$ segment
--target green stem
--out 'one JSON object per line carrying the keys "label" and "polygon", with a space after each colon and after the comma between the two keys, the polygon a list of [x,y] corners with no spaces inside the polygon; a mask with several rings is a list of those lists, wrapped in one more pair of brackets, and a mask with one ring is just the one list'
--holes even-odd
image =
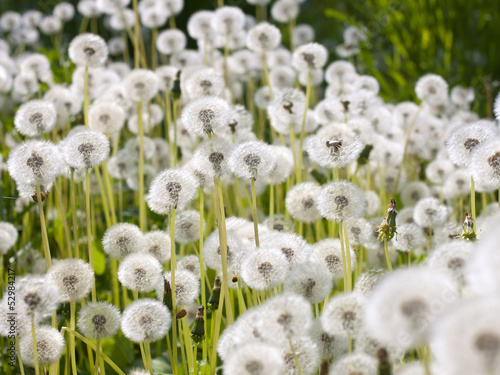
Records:
{"label": "green stem", "polygon": [[70,188],[70,200],[72,213],[73,239],[74,246],[75,250],[75,257],[80,259],[79,250],[79,243],[78,228],[78,224],[76,208],[76,185],[74,179],[74,172],[72,169],[71,173]]}
{"label": "green stem", "polygon": [[384,244],[385,256],[388,268],[391,272],[393,270],[390,258],[388,247],[388,242],[387,238],[384,238]]}
{"label": "green stem", "polygon": [[[90,180],[89,169],[86,169],[85,174],[85,182],[86,190],[85,188],[86,214],[86,223],[87,243],[88,257],[90,266],[93,271],[94,269],[93,255],[92,242],[91,213],[90,198]],[[93,277],[94,277],[92,289],[92,301],[95,302],[96,298],[95,273]]]}
{"label": "green stem", "polygon": [[299,183],[302,181],[301,176],[302,172],[303,152],[303,145],[305,133],[305,128],[307,116],[307,113],[311,96],[311,70],[308,73],[308,79],[306,89],[306,98],[302,124],[301,129],[299,146],[298,161],[298,175],[299,179],[296,181]]}
{"label": "green stem", "polygon": [[96,351],[96,355],[94,369],[94,375],[98,375],[99,373],[99,363],[101,348],[101,340],[99,339],[97,339]]}
{"label": "green stem", "polygon": [[47,269],[49,269],[51,265],[51,257],[46,226],[45,216],[44,213],[42,199],[41,195],[40,184],[36,184],[36,188],[37,202],[39,210],[39,213],[41,228],[42,239],[46,264]]}
{"label": "green stem", "polygon": [[39,364],[37,346],[36,335],[35,328],[34,317],[32,317],[32,321],[31,328],[32,332],[33,348],[35,371],[36,375],[40,375],[40,371]]}
{"label": "green stem", "polygon": [[475,188],[475,182],[472,176],[471,177],[471,193],[470,200],[471,212],[473,220],[473,232],[476,233],[476,215]]}
{"label": "green stem", "polygon": [[251,178],[252,199],[252,213],[254,225],[254,230],[255,244],[257,248],[260,246],[259,240],[258,227],[257,206],[256,198],[255,183],[255,179]]}
{"label": "green stem", "polygon": [[349,291],[348,271],[347,266],[347,259],[345,245],[343,235],[342,222],[339,226],[339,236],[341,245],[342,259],[343,264],[344,282],[344,291]]}
{"label": "green stem", "polygon": [[269,77],[269,73],[267,61],[266,53],[264,50],[262,54],[263,60],[264,73],[265,77],[266,83],[269,89],[269,91],[271,102],[274,98],[273,93]]}
{"label": "green stem", "polygon": [[88,83],[88,69],[89,69],[88,65],[85,66],[84,81],[84,100],[83,105],[84,123],[86,128],[89,128],[89,121],[88,116],[89,104]]}
{"label": "green stem", "polygon": [[350,246],[348,236],[348,231],[347,226],[345,222],[342,222],[342,226],[344,231],[344,237],[346,254],[347,268],[347,272],[349,288],[349,291],[352,291],[353,287],[352,278],[351,261]]}
{"label": "green stem", "polygon": [[21,375],[25,375],[24,366],[22,361],[20,348],[19,343],[19,337],[17,334],[15,337],[15,342],[17,355],[19,363],[20,371],[21,371]]}
{"label": "green stem", "polygon": [[139,193],[139,216],[140,228],[142,232],[145,232],[147,224],[146,221],[146,203],[144,199],[144,132],[143,115],[142,100],[137,103],[138,122],[139,142]]}
{"label": "green stem", "polygon": [[175,238],[175,208],[172,208],[172,211],[170,215],[170,220],[169,231],[171,243],[171,257],[170,261],[171,275],[171,282],[172,304],[172,317],[173,321],[172,328],[172,352],[173,356],[172,363],[172,370],[174,375],[177,375],[177,326],[175,320],[176,311],[175,290],[175,279],[176,261]]}
{"label": "green stem", "polygon": [[[72,371],[73,375],[77,375],[76,355],[75,354],[75,341],[74,336],[70,336],[69,339],[69,346],[71,363]],[[74,330],[75,330],[75,316],[76,304],[74,300],[70,300],[70,328]]]}

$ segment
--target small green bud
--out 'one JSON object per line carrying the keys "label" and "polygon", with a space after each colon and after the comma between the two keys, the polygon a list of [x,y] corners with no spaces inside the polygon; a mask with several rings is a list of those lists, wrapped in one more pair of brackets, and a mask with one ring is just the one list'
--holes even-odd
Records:
{"label": "small green bud", "polygon": [[218,275],[215,279],[213,290],[208,302],[208,305],[209,309],[213,311],[218,309],[221,289],[220,277]]}
{"label": "small green bud", "polygon": [[199,344],[205,337],[204,316],[204,306],[202,305],[200,306],[199,306],[191,333],[191,337],[193,341],[197,344]]}

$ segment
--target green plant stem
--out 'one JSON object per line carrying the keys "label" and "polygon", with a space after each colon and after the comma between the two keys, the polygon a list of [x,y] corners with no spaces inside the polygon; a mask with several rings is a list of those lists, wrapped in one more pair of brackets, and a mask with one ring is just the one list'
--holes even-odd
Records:
{"label": "green plant stem", "polygon": [[[223,311],[225,289],[221,287],[221,292],[219,301],[219,306],[217,312],[217,317],[215,321],[215,328],[212,324],[212,343],[211,341],[212,349],[212,354],[210,360],[210,374],[215,375],[215,372],[217,364],[217,345],[218,339],[220,332],[222,317],[222,309]],[[212,323],[214,319],[212,312]],[[227,311],[227,305],[226,308]]]}
{"label": "green plant stem", "polygon": [[172,327],[172,370],[174,375],[177,375],[177,329],[175,321],[176,310],[175,291],[175,279],[176,261],[175,238],[175,208],[172,208],[170,216],[170,221],[169,230],[171,245],[171,257],[170,261],[171,281],[172,305],[172,318],[173,322]]}
{"label": "green plant stem", "polygon": [[150,373],[150,375],[154,375],[153,370],[151,355],[150,343],[147,339],[144,343],[144,349],[146,361],[144,364],[147,371],[148,370]]}
{"label": "green plant stem", "polygon": [[[205,308],[207,307],[206,300],[206,286],[205,281],[206,273],[202,254],[203,248],[204,238],[204,193],[203,189],[199,189],[199,196],[200,194],[199,202],[200,224],[199,242],[199,246],[198,257],[200,262],[201,276],[200,280],[201,286],[201,294],[202,304]],[[207,353],[207,340],[205,339],[202,346],[202,361],[205,361]],[[208,320],[204,319],[204,331],[207,332],[207,321]]]}
{"label": "green plant stem", "polygon": [[72,213],[73,240],[75,252],[75,257],[80,259],[79,250],[79,243],[78,228],[78,224],[76,208],[76,185],[74,179],[74,172],[72,169],[71,173],[70,188],[70,201]]}
{"label": "green plant stem", "polygon": [[[86,344],[89,349],[96,351],[96,346],[89,340],[74,330],[70,328],[66,327],[62,327],[61,332],[67,331],[69,334],[73,335]],[[101,356],[110,366],[118,375],[126,375],[107,355],[101,352]]]}
{"label": "green plant stem", "polygon": [[293,357],[299,373],[301,375],[303,375],[303,371],[301,367],[300,362],[293,345],[291,339],[289,339],[290,348],[292,352]]}
{"label": "green plant stem", "polygon": [[152,30],[151,45],[151,57],[152,61],[151,62],[151,66],[153,71],[156,70],[157,66],[157,59],[158,61],[157,53],[156,42],[157,40],[158,30],[155,26]]}
{"label": "green plant stem", "polygon": [[89,128],[89,123],[88,114],[89,104],[88,83],[88,69],[89,69],[88,65],[85,66],[84,81],[84,100],[83,105],[84,123],[86,128]]}
{"label": "green plant stem", "polygon": [[96,349],[96,355],[94,369],[94,375],[98,375],[99,373],[99,363],[101,348],[101,341],[102,340],[98,339],[95,341],[97,342]]}
{"label": "green plant stem", "polygon": [[393,270],[390,258],[388,247],[388,242],[387,238],[384,238],[384,244],[385,256],[388,268],[391,272]]}
{"label": "green plant stem", "polygon": [[45,217],[43,208],[43,204],[41,194],[40,185],[36,183],[36,191],[37,201],[39,212],[40,221],[42,238],[43,245],[46,264],[47,269],[49,269],[52,263],[51,260],[50,248],[49,245],[46,224]]}
{"label": "green plant stem", "polygon": [[[113,188],[111,178],[109,175],[106,160],[102,165],[102,172],[106,189],[107,195],[107,198],[109,206],[109,210],[111,214],[111,220],[112,225],[117,223],[116,211]],[[106,197],[103,197],[103,199],[106,199]]]}
{"label": "green plant stem", "polygon": [[19,366],[21,373],[21,375],[25,375],[24,366],[22,360],[20,348],[19,343],[19,337],[16,333],[15,340],[16,349],[17,357],[19,362]]}
{"label": "green plant stem", "polygon": [[[93,271],[94,269],[92,241],[91,212],[90,191],[90,178],[89,169],[87,168],[85,172],[85,193],[86,221],[87,243],[88,257],[90,266]],[[95,273],[92,278],[94,278],[92,286],[92,302],[96,302],[96,294],[95,277]]]}
{"label": "green plant stem", "polygon": [[307,116],[307,113],[310,101],[311,95],[311,70],[308,73],[308,79],[306,89],[306,97],[305,106],[302,123],[300,137],[299,145],[298,162],[298,178],[297,182],[299,183],[302,181],[301,176],[302,172],[303,152],[303,145],[305,134],[305,128]]}
{"label": "green plant stem", "polygon": [[347,263],[347,259],[343,233],[342,225],[343,224],[339,225],[339,236],[341,245],[342,259],[343,264],[344,282],[344,291],[349,291],[349,287]]}
{"label": "green plant stem", "polygon": [[476,233],[476,215],[475,188],[475,183],[473,178],[471,175],[471,190],[470,203],[471,211],[473,222],[473,232]]}
{"label": "green plant stem", "polygon": [[260,246],[259,240],[258,227],[257,206],[256,198],[255,183],[255,179],[251,178],[252,199],[252,213],[254,225],[254,230],[255,244],[257,248]]}
{"label": "green plant stem", "polygon": [[269,76],[269,71],[267,61],[266,51],[263,51],[262,55],[263,59],[263,64],[265,80],[267,85],[269,89],[269,93],[271,101],[274,100],[273,92],[272,89]]}
{"label": "green plant stem", "polygon": [[140,228],[142,232],[145,232],[147,227],[146,218],[146,203],[144,199],[144,135],[143,112],[142,101],[137,102],[138,121],[139,143],[139,170],[138,168],[139,177],[139,216]]}
{"label": "green plant stem", "polygon": [[[76,355],[75,352],[75,341],[74,336],[70,336],[68,342],[69,346],[70,356],[72,371],[73,375],[77,375]],[[74,330],[75,330],[75,320],[76,304],[74,300],[70,300],[70,328]]]}
{"label": "green plant stem", "polygon": [[66,212],[64,204],[62,200],[62,196],[57,181],[54,185],[54,189],[56,196],[56,203],[59,214],[60,219],[62,223],[67,247],[67,254],[69,258],[72,258],[71,243],[69,230],[66,217]]}
{"label": "green plant stem", "polygon": [[32,317],[31,327],[33,344],[34,363],[35,371],[36,375],[40,375],[40,371],[38,355],[37,346],[36,335],[35,328],[34,317]]}
{"label": "green plant stem", "polygon": [[348,236],[348,231],[347,224],[343,221],[341,225],[343,228],[344,234],[345,248],[346,254],[347,268],[347,272],[349,287],[349,291],[352,291],[353,287],[352,278],[351,261],[350,246]]}

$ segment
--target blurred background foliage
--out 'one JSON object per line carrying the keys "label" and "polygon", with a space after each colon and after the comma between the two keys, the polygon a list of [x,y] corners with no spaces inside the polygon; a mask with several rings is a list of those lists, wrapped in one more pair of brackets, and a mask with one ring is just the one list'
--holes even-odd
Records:
{"label": "blurred background foliage", "polygon": [[[373,75],[379,80],[382,95],[386,101],[415,100],[414,85],[418,78],[426,73],[435,73],[444,77],[451,86],[460,85],[473,88],[477,96],[472,109],[487,117],[491,109],[491,101],[498,91],[500,82],[500,61],[498,39],[500,35],[500,0],[365,0],[306,0],[301,6],[301,11],[297,23],[306,23],[312,25],[316,31],[316,40],[330,49],[330,61],[337,59],[335,47],[343,42],[343,30],[351,24],[364,30],[369,39],[362,46],[360,54],[351,59],[360,73]],[[51,13],[54,6],[63,0],[0,0],[0,13],[9,10],[23,11],[36,8],[47,14]],[[189,15],[200,9],[215,9],[218,0],[185,0],[185,9],[176,19],[177,27],[185,31]],[[248,14],[255,14],[255,8],[243,0],[225,0],[225,4],[240,7]],[[73,35],[77,34],[82,20],[79,15],[65,29]],[[100,18],[98,32],[105,37],[110,37],[110,31],[104,27],[104,21]],[[286,25],[281,25],[285,42],[288,38]],[[194,42],[190,41],[190,48],[195,48]],[[62,45],[69,43],[67,38]],[[78,1],[69,1],[76,5]]]}

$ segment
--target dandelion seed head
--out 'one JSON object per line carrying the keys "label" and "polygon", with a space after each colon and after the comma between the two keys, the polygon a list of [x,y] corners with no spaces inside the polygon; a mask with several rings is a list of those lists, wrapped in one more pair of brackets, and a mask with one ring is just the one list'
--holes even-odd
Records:
{"label": "dandelion seed head", "polygon": [[429,197],[420,200],[415,206],[413,218],[416,224],[422,227],[432,227],[441,226],[445,223],[448,216],[448,211],[445,205],[439,205],[439,200],[435,198]]}
{"label": "dandelion seed head", "polygon": [[362,353],[355,353],[347,355],[334,364],[332,371],[333,373],[341,375],[376,375],[378,372],[378,364],[376,359],[366,354]]}
{"label": "dandelion seed head", "polygon": [[317,200],[317,207],[322,216],[329,220],[334,220],[338,222],[360,217],[364,214],[366,203],[362,191],[356,186],[347,181],[338,181],[324,185]]}
{"label": "dandelion seed head", "polygon": [[136,225],[129,223],[118,223],[108,228],[104,234],[102,242],[105,253],[116,259],[121,259],[130,254],[131,253],[139,252],[143,251],[145,244],[144,235]]}
{"label": "dandelion seed head", "polygon": [[16,244],[18,237],[18,232],[15,226],[9,222],[0,222],[0,254],[4,255]]}
{"label": "dandelion seed head", "polygon": [[89,128],[99,131],[106,134],[114,134],[121,130],[124,124],[126,113],[120,105],[112,102],[98,102],[89,107]]}
{"label": "dandelion seed head", "polygon": [[47,277],[57,285],[60,291],[59,295],[61,302],[75,301],[80,300],[86,297],[90,291],[94,282],[94,273],[89,264],[80,259],[62,259],[54,263],[47,271]]}
{"label": "dandelion seed head", "polygon": [[86,337],[94,339],[100,339],[114,336],[120,328],[120,313],[117,307],[107,302],[90,302],[80,309],[77,325],[79,329]]}
{"label": "dandelion seed head", "polygon": [[311,223],[321,219],[321,215],[317,207],[318,205],[318,197],[321,191],[321,187],[315,183],[311,182],[306,182],[302,183],[299,183],[293,186],[287,193],[285,203],[287,210],[294,219],[302,222]]}
{"label": "dandelion seed head", "polygon": [[76,36],[71,42],[68,49],[69,57],[74,63],[81,66],[96,67],[103,66],[108,57],[108,51],[106,42],[98,35],[87,33]]}
{"label": "dandelion seed head", "polygon": [[445,102],[448,98],[448,85],[446,81],[440,76],[435,74],[426,74],[420,78],[417,82],[415,87],[415,91],[417,96],[420,100],[428,103],[437,104],[441,104]]}
{"label": "dandelion seed head", "polygon": [[[206,266],[217,271],[222,271],[221,255],[221,251],[218,232],[217,230],[213,232],[205,239],[202,253]],[[226,228],[227,242],[226,240],[227,248],[227,260],[228,266],[240,265],[242,257],[245,253],[246,248],[237,234],[228,228]]]}
{"label": "dandelion seed head", "polygon": [[200,235],[200,213],[196,210],[185,210],[176,215],[175,236],[175,241],[182,244],[187,244],[198,240]]}
{"label": "dandelion seed head", "polygon": [[[63,353],[65,345],[65,341],[61,333],[57,329],[50,326],[39,326],[35,328],[38,360],[38,365],[43,366],[53,364],[59,360]],[[19,345],[24,366],[25,364],[33,368],[35,367],[35,358],[33,348],[33,336],[29,334],[20,336]]]}
{"label": "dandelion seed head", "polygon": [[210,39],[213,35],[215,31],[212,25],[212,18],[214,17],[214,13],[210,11],[203,10],[195,12],[191,15],[188,21],[187,27],[188,33],[193,39],[200,39],[205,40]]}
{"label": "dandelion seed head", "polygon": [[158,280],[161,279],[162,267],[161,265],[154,255],[148,254],[141,252],[136,252],[126,256],[120,263],[118,270],[118,279],[123,286],[130,290],[136,290],[145,293],[155,290]]}
{"label": "dandelion seed head", "polygon": [[312,71],[315,69],[319,69],[323,68],[327,61],[328,57],[328,53],[325,47],[320,44],[316,43],[309,43],[298,47],[294,52],[292,56],[292,63],[294,68],[299,72],[303,70]]}
{"label": "dandelion seed head", "polygon": [[153,342],[164,338],[170,327],[172,322],[171,314],[163,303],[152,299],[141,299],[131,303],[123,312],[121,322],[121,329],[126,338],[136,343],[141,343],[147,340]]}
{"label": "dandelion seed head", "polygon": [[496,132],[489,123],[473,123],[458,126],[452,131],[446,142],[446,147],[451,161],[458,166],[467,167],[469,162],[472,151],[481,144],[496,137]]}
{"label": "dandelion seed head", "polygon": [[263,177],[268,175],[273,171],[276,166],[276,156],[269,145],[261,141],[252,141],[248,142],[242,143],[235,147],[229,158],[228,163],[229,169],[239,177],[245,179],[257,179],[257,177]]}
{"label": "dandelion seed head", "polygon": [[300,263],[291,268],[290,272],[284,284],[284,290],[301,295],[312,303],[318,303],[324,300],[326,296],[330,293],[332,286],[331,276],[326,266],[322,266],[311,262],[303,262],[305,263]]}
{"label": "dandelion seed head", "polygon": [[216,97],[197,98],[186,105],[182,112],[182,121],[187,131],[193,134],[205,135],[209,135],[216,133],[228,124],[230,119],[230,106],[224,99]]}
{"label": "dandelion seed head", "polygon": [[134,102],[146,102],[152,99],[157,94],[159,87],[159,82],[157,77],[152,71],[144,69],[135,69],[126,76],[123,82],[123,92],[126,98]]}
{"label": "dandelion seed head", "polygon": [[160,53],[167,55],[178,53],[185,49],[187,41],[185,34],[181,31],[176,29],[169,30],[165,30],[159,33],[158,37],[156,41],[156,47]]}
{"label": "dandelion seed head", "polygon": [[[191,303],[199,297],[200,291],[199,275],[195,275],[193,272],[186,269],[176,269],[175,272],[175,294],[176,306],[182,306]],[[164,275],[165,280],[171,284],[171,275],[170,271],[166,271]]]}
{"label": "dandelion seed head", "polygon": [[275,26],[266,22],[261,22],[254,27],[250,30],[247,36],[246,41],[247,48],[255,52],[262,52],[269,51],[274,49],[280,44],[281,40],[281,33],[279,29]]}
{"label": "dandelion seed head", "polygon": [[68,136],[61,145],[61,152],[67,165],[76,170],[82,170],[91,168],[97,166],[103,162],[108,158],[110,150],[110,143],[107,137],[101,132],[96,130],[86,129]]}
{"label": "dandelion seed head", "polygon": [[[330,272],[332,279],[338,279],[343,277],[343,261],[340,239],[328,238],[318,242],[312,246],[312,252],[309,260],[312,262],[324,265]],[[355,254],[351,248],[351,258],[352,266],[354,266]]]}
{"label": "dandelion seed head", "polygon": [[299,12],[299,6],[297,1],[291,0],[279,0],[274,3],[271,8],[271,14],[272,18],[278,22],[283,23],[287,23],[292,20],[296,19]]}
{"label": "dandelion seed head", "polygon": [[284,373],[285,365],[280,355],[280,352],[278,348],[270,344],[259,342],[249,342],[240,346],[239,346],[231,352],[231,356],[224,361],[223,368],[223,372],[226,374],[243,375],[254,375],[263,374],[278,375]]}
{"label": "dandelion seed head", "polygon": [[26,313],[30,318],[34,318],[36,323],[48,316],[52,315],[53,311],[56,310],[60,302],[60,292],[58,287],[53,281],[46,277],[40,276],[28,275],[16,280],[16,300],[18,303],[17,308]]}
{"label": "dandelion seed head", "polygon": [[276,131],[283,134],[288,134],[290,130],[290,124],[296,124],[301,126],[305,104],[305,96],[303,92],[297,89],[290,88],[286,88],[275,93],[274,94],[274,98],[267,108],[269,117],[271,124]]}
{"label": "dandelion seed head", "polygon": [[289,266],[286,256],[282,252],[281,250],[274,248],[261,248],[258,249],[247,254],[244,258],[241,265],[241,275],[246,284],[257,290],[264,290],[275,287],[283,282],[288,272]]}

